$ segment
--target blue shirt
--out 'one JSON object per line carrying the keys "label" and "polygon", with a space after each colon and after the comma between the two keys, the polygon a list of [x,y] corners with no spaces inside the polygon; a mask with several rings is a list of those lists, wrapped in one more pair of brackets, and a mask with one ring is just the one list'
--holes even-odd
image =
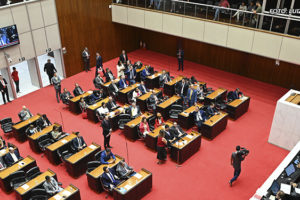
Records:
{"label": "blue shirt", "polygon": [[116,159],[113,153],[111,152],[107,155],[105,151],[103,151],[100,156],[100,160],[101,164],[109,164],[107,161],[111,158]]}

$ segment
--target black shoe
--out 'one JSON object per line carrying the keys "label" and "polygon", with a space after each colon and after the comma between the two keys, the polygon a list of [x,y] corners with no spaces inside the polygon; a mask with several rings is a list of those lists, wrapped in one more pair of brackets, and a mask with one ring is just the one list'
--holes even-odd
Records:
{"label": "black shoe", "polygon": [[230,187],[232,187],[232,182],[230,180],[229,183]]}
{"label": "black shoe", "polygon": [[106,146],[109,148],[113,148],[113,147],[109,145],[110,146]]}
{"label": "black shoe", "polygon": [[9,99],[8,102],[11,102]]}

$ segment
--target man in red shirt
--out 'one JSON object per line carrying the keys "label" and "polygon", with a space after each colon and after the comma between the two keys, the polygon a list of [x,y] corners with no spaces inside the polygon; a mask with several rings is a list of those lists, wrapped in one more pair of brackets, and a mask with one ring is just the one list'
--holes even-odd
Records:
{"label": "man in red shirt", "polygon": [[19,93],[20,92],[19,87],[19,79],[18,72],[15,67],[13,67],[13,71],[11,75],[13,80],[14,80],[16,87],[16,92]]}
{"label": "man in red shirt", "polygon": [[[229,8],[230,6],[229,2],[227,1],[229,0],[221,0],[220,4],[219,2],[219,7]],[[219,18],[220,8],[216,8],[214,19],[215,20],[217,20],[218,16]]]}

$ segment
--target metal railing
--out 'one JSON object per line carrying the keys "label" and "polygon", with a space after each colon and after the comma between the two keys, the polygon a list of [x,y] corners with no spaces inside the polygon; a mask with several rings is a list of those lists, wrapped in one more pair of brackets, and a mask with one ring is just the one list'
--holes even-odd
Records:
{"label": "metal railing", "polygon": [[252,11],[246,11],[237,9],[238,5],[235,5],[236,8],[227,8],[218,6],[218,2],[213,5],[213,1],[203,0],[206,4],[197,3],[185,1],[177,0],[113,0],[113,3],[145,8],[159,10],[165,12],[169,12],[203,19],[219,21],[225,23],[248,27],[284,34],[300,37],[300,17],[295,15],[276,14],[272,14],[268,12],[259,13],[255,13]]}

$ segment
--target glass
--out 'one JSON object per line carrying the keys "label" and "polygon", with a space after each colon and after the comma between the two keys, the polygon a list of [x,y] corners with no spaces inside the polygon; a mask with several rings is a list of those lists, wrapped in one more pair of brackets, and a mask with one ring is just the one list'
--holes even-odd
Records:
{"label": "glass", "polygon": [[290,23],[288,31],[288,34],[295,36],[298,36],[299,38],[300,34],[300,21],[291,20]]}

